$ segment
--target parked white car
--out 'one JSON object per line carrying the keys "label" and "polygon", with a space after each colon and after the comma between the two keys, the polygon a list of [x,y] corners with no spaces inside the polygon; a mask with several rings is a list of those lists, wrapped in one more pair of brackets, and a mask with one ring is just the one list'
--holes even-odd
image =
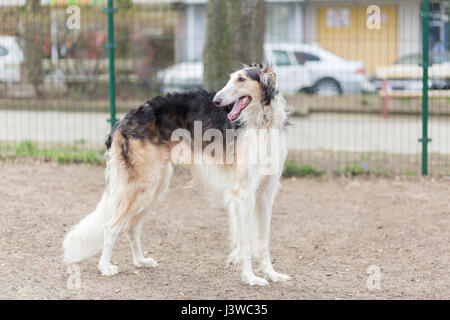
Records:
{"label": "parked white car", "polygon": [[19,45],[16,37],[10,36],[0,36],[0,82],[19,82],[21,79],[21,64],[24,60],[24,56],[22,51]]}
{"label": "parked white car", "polygon": [[332,96],[347,93],[374,92],[375,88],[369,81],[365,75],[365,64],[361,61],[345,59],[333,53],[322,48],[318,45],[302,44],[289,44],[269,44],[265,45],[266,60],[273,63],[277,74],[277,78],[280,89],[285,93],[294,93],[299,91],[303,91],[315,93],[319,95]]}
{"label": "parked white car", "polygon": [[172,66],[166,69],[162,70],[157,73],[157,77],[159,81],[163,84],[161,89],[163,93],[182,91],[194,89],[202,87],[203,83],[203,61],[195,61],[193,62],[183,62]]}
{"label": "parked white car", "polygon": [[[375,86],[369,82],[365,75],[364,62],[344,59],[316,45],[302,44],[265,44],[265,61],[273,63],[280,89],[284,93],[291,94],[302,91],[331,96],[352,92],[375,92]],[[162,89],[164,93],[202,87],[203,80],[203,65],[202,61],[179,63],[159,72],[158,77],[163,85]]]}

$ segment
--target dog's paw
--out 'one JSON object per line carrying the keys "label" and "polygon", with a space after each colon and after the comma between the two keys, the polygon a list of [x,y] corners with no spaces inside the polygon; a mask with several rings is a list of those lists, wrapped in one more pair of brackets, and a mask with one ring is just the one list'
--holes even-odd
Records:
{"label": "dog's paw", "polygon": [[143,258],[145,259],[138,260],[134,260],[134,265],[139,268],[150,267],[154,268],[158,265],[156,260],[155,260],[151,258]]}
{"label": "dog's paw", "polygon": [[257,285],[262,286],[268,285],[269,284],[267,280],[263,278],[259,277],[255,275],[249,275],[247,276],[243,276],[243,281],[247,284],[253,286]]}
{"label": "dog's paw", "polygon": [[239,261],[240,255],[240,250],[237,248],[236,248],[229,254],[226,260],[226,265],[238,265],[240,260]]}
{"label": "dog's paw", "polygon": [[272,281],[275,282],[283,282],[287,281],[291,279],[289,275],[279,273],[275,271],[270,271],[272,272],[265,273],[266,277]]}
{"label": "dog's paw", "polygon": [[102,275],[106,276],[110,276],[115,275],[118,273],[118,267],[114,265],[110,264],[99,264],[98,267]]}

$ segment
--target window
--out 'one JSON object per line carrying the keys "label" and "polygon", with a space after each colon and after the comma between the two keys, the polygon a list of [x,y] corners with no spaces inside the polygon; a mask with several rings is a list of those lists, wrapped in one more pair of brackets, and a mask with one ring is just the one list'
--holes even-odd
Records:
{"label": "window", "polygon": [[[448,20],[450,19],[447,19],[446,23],[445,21],[444,36],[444,41],[446,45],[446,50],[449,51],[450,51],[450,23]],[[446,16],[449,17],[450,17],[450,5],[447,5],[446,8]]]}
{"label": "window", "polygon": [[289,41],[289,23],[290,9],[289,5],[285,4],[266,4],[265,34],[266,42],[273,43],[280,43]]}
{"label": "window", "polygon": [[5,48],[1,46],[0,47],[0,57],[6,56],[8,54],[8,50]]}
{"label": "window", "polygon": [[291,65],[291,63],[288,55],[286,51],[274,50],[272,50],[276,66],[284,66]]}
{"label": "window", "polygon": [[309,61],[320,61],[320,58],[314,55],[302,52],[295,52],[295,56],[298,64],[303,64]]}

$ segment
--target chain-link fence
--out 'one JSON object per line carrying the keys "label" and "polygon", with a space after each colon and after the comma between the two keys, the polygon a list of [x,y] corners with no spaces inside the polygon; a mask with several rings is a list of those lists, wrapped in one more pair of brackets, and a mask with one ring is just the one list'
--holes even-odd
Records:
{"label": "chain-link fence", "polygon": [[[113,96],[118,117],[160,93],[205,87],[204,69],[212,70],[211,60],[224,61],[230,57],[217,50],[220,45],[234,48],[232,59],[245,63],[245,56],[253,60],[262,55],[265,60],[273,62],[279,86],[294,114],[289,134],[290,157],[305,167],[327,172],[420,175],[424,159],[423,147],[428,145],[428,172],[434,175],[450,175],[450,70],[449,1],[431,1],[428,14],[422,0],[398,1],[281,1],[243,0],[177,1],[131,0],[109,1],[117,10],[108,10],[108,1],[98,0],[0,0],[0,155],[42,154],[49,156],[67,149],[80,151],[79,159],[89,159],[90,153],[101,149],[111,124],[110,49],[115,53],[115,92]],[[423,87],[423,48],[425,42],[429,52],[428,79]],[[114,40],[108,32],[108,13],[114,16]],[[427,100],[428,114],[423,114],[423,92],[429,96]],[[427,135],[423,132],[424,123],[428,124]],[[228,16],[220,10],[231,10]]]}

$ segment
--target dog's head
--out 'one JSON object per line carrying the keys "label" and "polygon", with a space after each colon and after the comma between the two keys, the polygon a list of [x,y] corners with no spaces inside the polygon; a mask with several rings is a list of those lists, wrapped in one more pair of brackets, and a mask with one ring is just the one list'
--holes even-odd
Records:
{"label": "dog's head", "polygon": [[234,103],[232,110],[228,114],[228,118],[232,121],[236,120],[244,109],[249,109],[263,105],[268,105],[278,92],[276,85],[276,76],[270,65],[256,64],[251,64],[231,74],[228,82],[214,97],[213,102],[218,106],[226,106]]}

